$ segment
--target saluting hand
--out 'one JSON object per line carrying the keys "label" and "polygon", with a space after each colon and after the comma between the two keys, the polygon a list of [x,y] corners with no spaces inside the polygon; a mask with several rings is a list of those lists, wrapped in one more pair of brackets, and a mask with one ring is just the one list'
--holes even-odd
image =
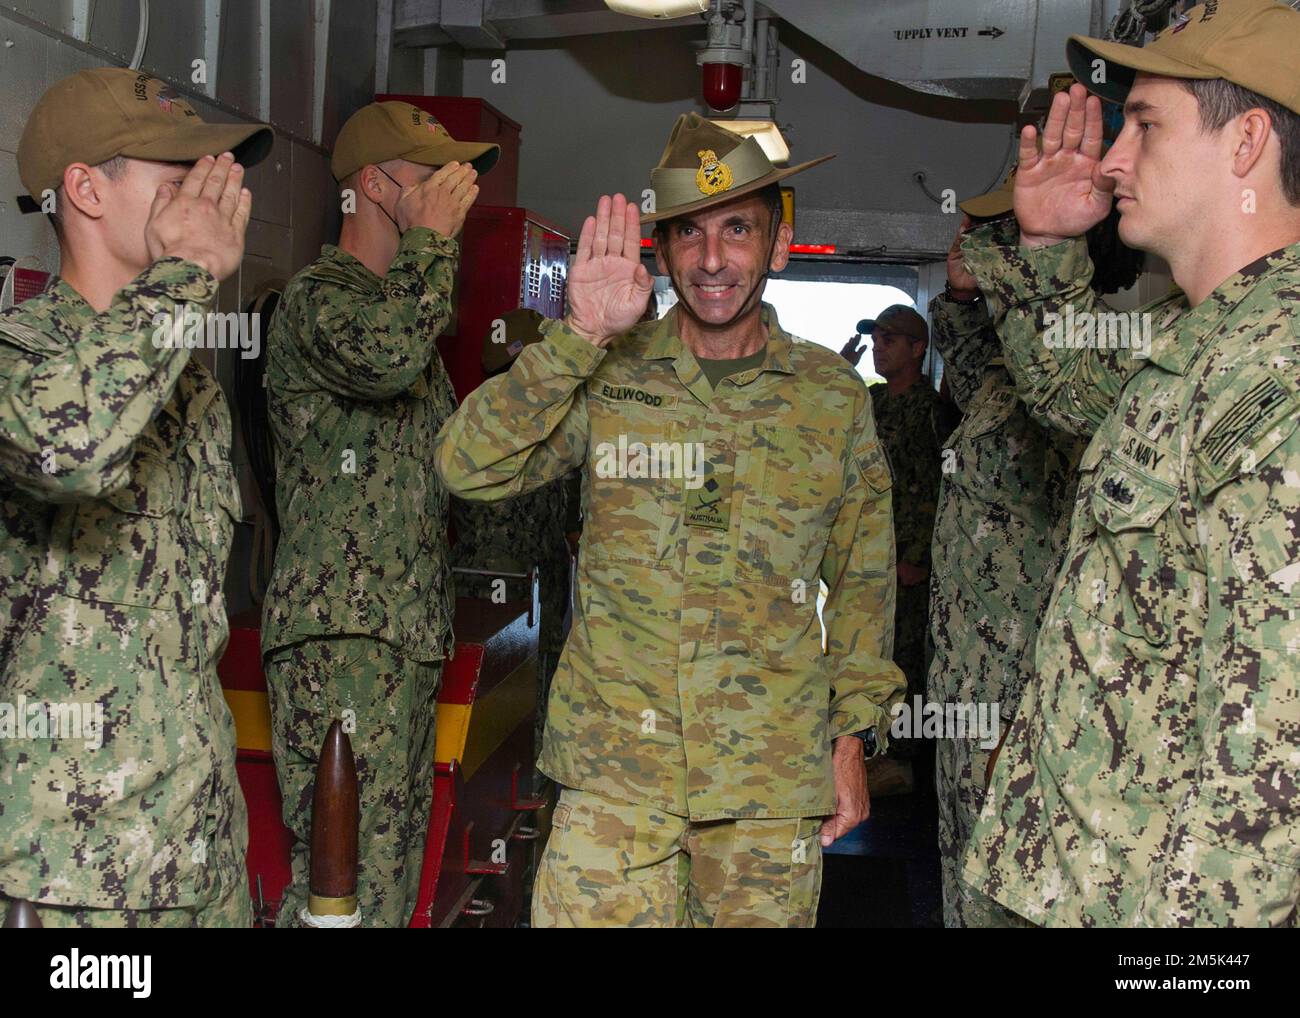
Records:
{"label": "saluting hand", "polygon": [[653,278],[640,260],[640,219],[638,206],[617,193],[613,198],[604,195],[599,199],[596,217],[588,216],[581,231],[575,261],[568,276],[569,313],[565,321],[569,328],[598,347],[607,347],[614,337],[637,324],[646,308],[653,286]]}
{"label": "saluting hand", "polygon": [[166,183],[157,192],[145,226],[145,241],[150,258],[156,261],[165,257],[178,257],[198,264],[209,271],[219,281],[225,280],[238,268],[243,256],[246,230],[251,214],[252,194],[242,183],[244,170],[227,151],[219,157],[204,156],[193,165],[178,188]]}
{"label": "saluting hand", "polygon": [[978,280],[969,271],[964,262],[961,249],[961,242],[964,236],[974,225],[969,215],[964,215],[962,222],[955,236],[947,256],[947,276],[949,291],[956,297],[964,299],[975,296],[980,292]]}
{"label": "saluting hand", "polygon": [[1077,83],[1054,97],[1043,133],[1041,154],[1037,145],[1037,130],[1030,124],[1022,130],[1014,192],[1015,213],[1022,232],[1022,242],[1032,247],[1043,246],[1081,235],[1104,218],[1110,210],[1116,180],[1101,174],[1102,120],[1101,101],[1088,93],[1084,86]]}
{"label": "saluting hand", "polygon": [[404,188],[395,206],[394,217],[399,229],[404,233],[412,227],[427,227],[448,238],[455,237],[461,230],[470,208],[479,195],[479,187],[475,184],[477,172],[470,163],[451,162],[444,165],[419,184]]}

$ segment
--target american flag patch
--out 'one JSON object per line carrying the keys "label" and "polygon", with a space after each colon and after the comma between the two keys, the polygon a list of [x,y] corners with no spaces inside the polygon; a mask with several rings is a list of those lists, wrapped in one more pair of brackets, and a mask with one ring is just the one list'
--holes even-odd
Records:
{"label": "american flag patch", "polygon": [[1212,427],[1203,442],[1201,452],[1206,461],[1217,466],[1225,466],[1233,453],[1248,443],[1263,430],[1274,425],[1282,418],[1291,395],[1283,384],[1270,375],[1257,383]]}

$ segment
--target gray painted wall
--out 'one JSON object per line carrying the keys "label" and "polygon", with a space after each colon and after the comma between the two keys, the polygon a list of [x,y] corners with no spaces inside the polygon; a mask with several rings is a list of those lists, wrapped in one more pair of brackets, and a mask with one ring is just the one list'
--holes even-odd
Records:
{"label": "gray painted wall", "polygon": [[[833,151],[837,158],[789,181],[797,190],[799,240],[839,244],[841,249],[871,249],[888,257],[935,256],[946,250],[957,222],[941,212],[910,177],[915,170],[925,171],[931,191],[951,188],[962,198],[996,185],[1007,164],[1015,110],[1009,104],[965,102],[923,95],[860,71],[812,39],[788,29],[783,32],[783,74],[776,120],[786,126],[792,163]],[[519,202],[573,230],[603,192],[641,193],[678,113],[705,110],[698,97],[700,76],[690,44],[703,36],[699,29],[686,27],[513,44],[505,55],[506,82],[492,82],[494,53],[466,54],[463,94],[481,96],[523,125]],[[807,83],[790,83],[791,60],[806,60]]]}

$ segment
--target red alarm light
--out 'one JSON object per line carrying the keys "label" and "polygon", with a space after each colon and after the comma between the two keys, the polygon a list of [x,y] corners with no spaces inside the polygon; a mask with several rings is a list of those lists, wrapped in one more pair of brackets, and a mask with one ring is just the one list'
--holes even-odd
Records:
{"label": "red alarm light", "polygon": [[703,64],[703,98],[710,108],[716,111],[723,112],[734,108],[740,99],[744,68],[737,64],[719,62]]}

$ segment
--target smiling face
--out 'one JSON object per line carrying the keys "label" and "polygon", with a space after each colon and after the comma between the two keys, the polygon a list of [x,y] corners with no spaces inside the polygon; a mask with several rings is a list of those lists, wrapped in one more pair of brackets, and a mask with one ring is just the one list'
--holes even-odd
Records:
{"label": "smiling face", "polygon": [[1224,184],[1231,186],[1232,141],[1228,131],[1204,132],[1201,127],[1198,103],[1194,96],[1173,79],[1138,74],[1125,103],[1124,127],[1101,163],[1102,172],[1116,181],[1115,196],[1120,217],[1119,235],[1127,245],[1166,257],[1186,246],[1192,232],[1213,226]]}
{"label": "smiling face", "polygon": [[680,299],[685,302],[693,317],[706,326],[726,326],[760,303],[766,273],[784,268],[788,261],[791,227],[780,222],[773,245],[771,208],[761,192],[671,220],[661,229],[655,256],[660,272],[670,275]]}

